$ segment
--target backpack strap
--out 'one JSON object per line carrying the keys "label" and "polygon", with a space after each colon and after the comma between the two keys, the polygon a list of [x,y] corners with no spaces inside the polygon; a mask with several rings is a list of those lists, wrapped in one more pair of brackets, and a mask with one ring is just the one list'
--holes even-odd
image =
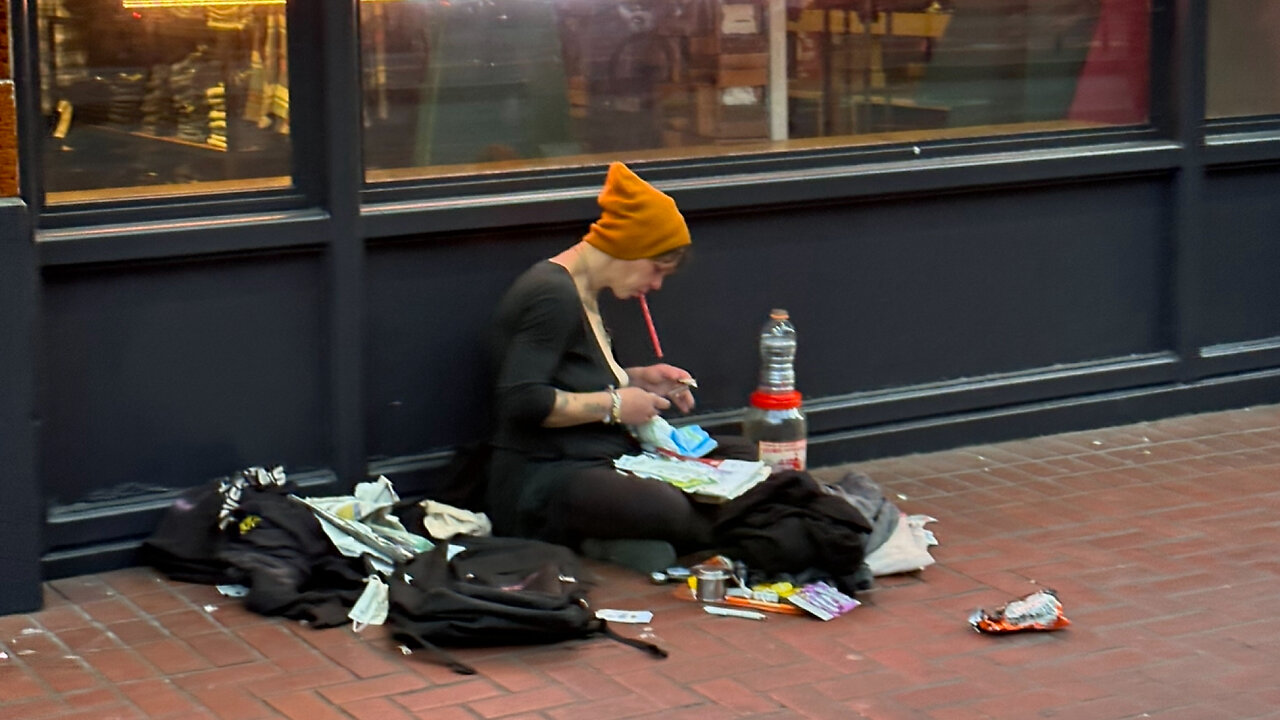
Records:
{"label": "backpack strap", "polygon": [[613,640],[641,650],[659,659],[664,659],[668,657],[668,651],[658,645],[645,641],[620,635],[610,628],[604,619],[597,618],[598,624],[592,627],[592,633],[603,635]]}
{"label": "backpack strap", "polygon": [[[396,631],[395,636],[398,639],[408,638],[440,660],[448,667],[456,673],[464,675],[473,675],[478,673],[475,669],[459,660],[451,654],[412,631],[401,628]],[[590,629],[590,634],[598,634],[623,644],[642,650],[656,658],[665,659],[670,654],[665,649],[649,642],[620,635],[610,628],[605,620],[596,618]]]}
{"label": "backpack strap", "polygon": [[448,667],[456,673],[464,675],[474,675],[478,672],[472,667],[464,663],[448,652],[428,641],[416,633],[402,628],[396,631],[397,638],[410,638],[423,649],[427,651],[443,662]]}

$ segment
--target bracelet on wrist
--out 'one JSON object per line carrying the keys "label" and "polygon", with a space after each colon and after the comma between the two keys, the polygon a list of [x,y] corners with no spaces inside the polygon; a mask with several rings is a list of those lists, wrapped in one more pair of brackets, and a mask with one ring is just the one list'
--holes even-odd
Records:
{"label": "bracelet on wrist", "polygon": [[611,404],[609,413],[604,419],[605,424],[621,424],[621,395],[614,386],[611,385],[607,387],[610,395]]}

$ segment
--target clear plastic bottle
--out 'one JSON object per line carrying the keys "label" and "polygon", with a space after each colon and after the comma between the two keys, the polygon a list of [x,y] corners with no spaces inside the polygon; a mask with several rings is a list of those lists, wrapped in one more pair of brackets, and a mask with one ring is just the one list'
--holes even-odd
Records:
{"label": "clear plastic bottle", "polygon": [[794,360],[796,351],[796,331],[786,310],[774,309],[761,331],[760,340],[761,365],[759,387],[752,393],[743,424],[743,435],[758,446],[760,460],[775,470],[805,470],[807,453],[807,421],[802,409],[802,394],[795,390]]}

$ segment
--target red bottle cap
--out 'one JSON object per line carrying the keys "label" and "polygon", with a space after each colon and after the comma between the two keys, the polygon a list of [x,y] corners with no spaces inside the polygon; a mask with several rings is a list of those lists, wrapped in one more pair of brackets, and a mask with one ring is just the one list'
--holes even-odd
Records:
{"label": "red bottle cap", "polygon": [[780,392],[776,393],[760,391],[755,391],[750,396],[750,404],[754,407],[766,410],[787,410],[800,407],[802,403],[802,394],[798,391]]}

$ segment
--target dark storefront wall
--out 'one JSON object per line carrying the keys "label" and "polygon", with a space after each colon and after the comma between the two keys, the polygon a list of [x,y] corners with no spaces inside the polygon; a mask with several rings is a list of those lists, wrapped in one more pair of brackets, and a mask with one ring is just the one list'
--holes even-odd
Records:
{"label": "dark storefront wall", "polygon": [[1280,261],[1280,204],[1276,203],[1280,174],[1275,166],[1261,168],[1235,168],[1219,170],[1209,175],[1206,197],[1207,218],[1206,231],[1202,239],[1204,270],[1200,289],[1204,302],[1205,325],[1203,354],[1212,360],[1210,373],[1226,372],[1259,364],[1276,365],[1280,357],[1280,282],[1276,282]]}
{"label": "dark storefront wall", "polygon": [[[1225,133],[1200,148],[1201,104],[1176,98],[1204,96],[1192,72],[1154,81],[1169,86],[1165,139],[1131,136],[1068,147],[1018,146],[942,160],[902,152],[813,166],[783,162],[721,168],[705,178],[658,167],[652,176],[684,207],[695,237],[695,260],[650,300],[668,360],[688,368],[702,381],[696,423],[732,431],[756,377],[756,329],[771,307],[787,307],[800,330],[798,378],[810,417],[812,462],[823,464],[1280,400],[1280,291],[1276,284],[1280,142],[1268,133]],[[137,547],[177,492],[251,464],[279,463],[316,491],[344,491],[363,477],[386,473],[406,495],[429,493],[456,446],[483,437],[486,419],[482,329],[503,288],[525,267],[575,241],[595,215],[594,194],[603,173],[584,175],[550,196],[503,190],[468,200],[360,197],[360,159],[343,139],[358,134],[359,112],[340,101],[356,87],[354,46],[326,42],[323,153],[309,161],[321,210],[272,210],[193,228],[141,221],[103,230],[61,221],[32,235],[21,203],[5,204],[0,232],[0,326],[23,339],[0,349],[2,455],[23,517],[6,529],[4,565],[20,583],[0,599],[0,613],[28,609],[38,602],[37,572],[53,577],[135,562]],[[652,359],[635,303],[605,302],[605,312],[624,362]],[[338,38],[351,20],[334,5],[324,15]],[[1195,55],[1182,35],[1171,52]]]}
{"label": "dark storefront wall", "polygon": [[[700,377],[700,412],[733,414],[744,405],[757,373],[756,331],[771,307],[787,307],[799,329],[798,384],[808,397],[815,432],[829,432],[890,419],[890,412],[864,418],[852,405],[875,393],[1069,364],[1157,354],[1170,348],[1162,313],[1167,304],[1167,179],[1157,177],[904,198],[861,199],[815,206],[734,211],[691,217],[696,246],[693,262],[650,300],[667,358]],[[581,226],[553,228],[532,238],[487,236],[439,243],[426,239],[374,246],[370,254],[370,452],[381,457],[420,451],[424,427],[444,445],[464,441],[481,431],[484,386],[477,332],[505,285],[526,265],[575,241]],[[652,362],[653,355],[635,303],[613,301],[604,306],[623,362]],[[441,415],[431,402],[460,411]],[[1041,394],[1030,391],[1017,400],[1036,399]]]}
{"label": "dark storefront wall", "polygon": [[0,569],[6,580],[0,587],[0,614],[37,607],[41,601],[39,556],[42,550],[43,516],[36,469],[35,382],[33,355],[36,342],[37,308],[37,280],[34,248],[31,244],[27,208],[20,200],[0,198],[0,473],[0,487],[5,497],[6,521],[0,525]]}
{"label": "dark storefront wall", "polygon": [[316,254],[297,253],[267,257],[95,267],[52,268],[44,274],[43,349],[39,362],[45,382],[43,467],[45,496],[52,506],[125,498],[173,485],[169,479],[193,467],[246,466],[288,457],[290,467],[301,470],[327,467],[323,324],[323,266]]}

